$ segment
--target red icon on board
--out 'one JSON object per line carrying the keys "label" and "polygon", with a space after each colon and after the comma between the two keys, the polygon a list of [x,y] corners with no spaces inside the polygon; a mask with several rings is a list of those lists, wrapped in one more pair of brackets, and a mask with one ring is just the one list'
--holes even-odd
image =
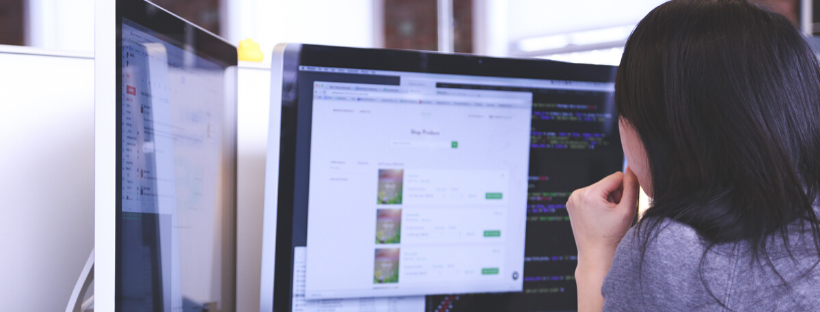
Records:
{"label": "red icon on board", "polygon": [[136,95],[136,88],[134,87],[129,85],[128,87],[127,85],[127,94],[132,95]]}

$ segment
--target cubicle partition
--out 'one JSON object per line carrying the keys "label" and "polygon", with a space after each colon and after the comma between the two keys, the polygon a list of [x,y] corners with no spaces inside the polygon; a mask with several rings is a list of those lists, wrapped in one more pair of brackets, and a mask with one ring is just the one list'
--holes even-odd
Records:
{"label": "cubicle partition", "polygon": [[0,158],[0,212],[0,247],[4,256],[0,258],[0,298],[8,311],[63,311],[73,287],[94,245],[94,142],[93,57],[89,54],[55,53],[31,48],[0,46]]}

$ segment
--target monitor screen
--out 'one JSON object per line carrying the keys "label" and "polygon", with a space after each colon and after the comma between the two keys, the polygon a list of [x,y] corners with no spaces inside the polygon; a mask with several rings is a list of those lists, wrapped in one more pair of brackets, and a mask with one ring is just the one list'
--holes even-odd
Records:
{"label": "monitor screen", "polygon": [[213,36],[152,5],[141,1],[124,1],[120,24],[118,118],[118,190],[116,240],[116,311],[232,311],[234,307],[235,252],[236,98],[236,60],[217,53],[208,43],[232,48],[214,37],[210,41],[198,39]]}
{"label": "monitor screen", "polygon": [[[574,275],[577,256],[565,204],[570,193],[623,168],[623,160],[613,98],[613,67],[561,64],[545,61],[523,61],[538,65],[527,71],[512,71],[522,64],[494,58],[493,68],[484,71],[479,63],[467,70],[454,65],[431,66],[437,55],[427,54],[417,58],[430,62],[407,65],[407,57],[394,57],[364,50],[304,47],[293,71],[283,82],[282,148],[279,182],[279,227],[277,245],[277,281],[289,269],[290,311],[371,311],[569,311],[577,309]],[[360,53],[359,61],[333,62],[330,51],[350,57]],[[291,261],[284,265],[279,252],[289,251]],[[441,56],[457,63],[463,56]],[[553,68],[561,73],[532,73]]]}

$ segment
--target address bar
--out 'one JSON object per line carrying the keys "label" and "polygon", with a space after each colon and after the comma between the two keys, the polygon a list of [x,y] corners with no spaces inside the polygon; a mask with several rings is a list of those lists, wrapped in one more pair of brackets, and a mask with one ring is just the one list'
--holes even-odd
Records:
{"label": "address bar", "polygon": [[[495,102],[500,100],[506,102],[520,102],[528,100],[528,98],[497,95],[488,94],[480,95],[474,92],[455,90],[435,90],[429,93],[416,93],[411,90],[407,92],[386,92],[358,90],[360,91],[331,89],[325,90],[325,94],[334,95],[348,95],[382,99],[386,98],[393,99],[406,99],[410,100],[431,99],[453,100],[460,99],[476,102]],[[321,94],[321,90],[316,92]]]}

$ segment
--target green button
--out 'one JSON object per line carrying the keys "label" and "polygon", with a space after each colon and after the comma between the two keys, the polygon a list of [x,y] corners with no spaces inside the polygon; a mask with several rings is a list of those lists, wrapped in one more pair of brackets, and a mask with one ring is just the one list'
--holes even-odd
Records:
{"label": "green button", "polygon": [[502,199],[502,193],[486,193],[485,196],[486,199]]}
{"label": "green button", "polygon": [[497,275],[499,272],[499,268],[483,268],[482,271],[482,275]]}
{"label": "green button", "polygon": [[454,148],[458,148],[458,142],[456,141],[452,141],[451,143],[451,147]]}
{"label": "green button", "polygon": [[485,230],[484,233],[484,237],[500,237],[500,230]]}

